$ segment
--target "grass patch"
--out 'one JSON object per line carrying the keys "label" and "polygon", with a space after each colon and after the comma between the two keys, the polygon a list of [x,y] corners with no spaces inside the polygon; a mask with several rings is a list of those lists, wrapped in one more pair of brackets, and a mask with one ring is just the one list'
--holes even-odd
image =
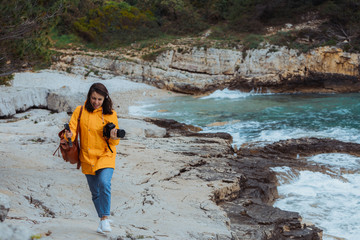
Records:
{"label": "grass patch", "polygon": [[85,76],[85,78],[89,76],[91,72],[92,73],[94,73],[97,77],[99,74],[99,70],[94,69],[90,69],[84,76]]}
{"label": "grass patch", "polygon": [[59,34],[56,30],[52,30],[50,34],[50,36],[53,47],[60,49],[67,49],[72,48],[75,46],[79,46],[83,45],[83,41],[77,36],[74,34]]}
{"label": "grass patch", "polygon": [[158,56],[166,51],[170,50],[170,48],[162,48],[156,51],[152,52],[151,52],[140,57],[144,60],[147,61],[155,61]]}
{"label": "grass patch", "polygon": [[58,48],[63,49],[71,48],[74,43],[80,43],[80,41],[78,37],[76,35],[72,34],[65,34],[67,35],[62,35],[57,37],[57,39],[55,39],[54,47]]}
{"label": "grass patch", "polygon": [[244,38],[242,42],[244,47],[243,50],[256,49],[257,49],[261,46],[259,45],[264,42],[264,37],[261,35],[253,34],[249,34]]}

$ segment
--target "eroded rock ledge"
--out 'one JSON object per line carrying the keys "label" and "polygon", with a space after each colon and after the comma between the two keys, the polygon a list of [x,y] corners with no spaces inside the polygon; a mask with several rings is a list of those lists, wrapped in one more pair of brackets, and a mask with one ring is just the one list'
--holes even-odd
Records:
{"label": "eroded rock ledge", "polygon": [[174,178],[178,177],[190,171],[196,171],[196,176],[210,183],[218,180],[226,184],[222,187],[216,186],[212,200],[224,209],[230,220],[229,226],[232,233],[232,239],[307,239],[311,240],[322,239],[322,230],[315,226],[311,226],[301,223],[301,216],[295,212],[284,211],[273,207],[273,203],[278,196],[276,186],[278,185],[276,176],[271,167],[286,166],[293,168],[314,171],[324,171],[324,168],[313,164],[308,164],[304,156],[325,153],[337,152],[360,155],[360,144],[349,143],[331,139],[305,138],[280,141],[263,147],[253,146],[247,146],[235,152],[231,145],[232,139],[227,137],[227,133],[220,133],[211,135],[189,131],[190,126],[171,120],[151,119],[146,120],[166,128],[168,137],[186,136],[191,139],[186,150],[178,149],[179,154],[193,155],[194,163],[184,167]]}
{"label": "eroded rock ledge", "polygon": [[329,93],[360,92],[360,55],[358,54],[344,52],[340,49],[335,47],[323,47],[314,49],[307,53],[302,53],[296,50],[277,46],[267,46],[262,49],[248,50],[247,51],[209,48],[191,48],[185,50],[176,47],[161,54],[152,63],[137,58],[129,59],[124,56],[108,56],[92,55],[88,53],[74,52],[68,52],[55,59],[52,69],[65,71],[88,76],[94,75],[106,78],[116,75],[125,75],[134,81],[146,83],[163,89],[190,94],[203,94],[225,88],[247,91],[292,93],[294,92]]}

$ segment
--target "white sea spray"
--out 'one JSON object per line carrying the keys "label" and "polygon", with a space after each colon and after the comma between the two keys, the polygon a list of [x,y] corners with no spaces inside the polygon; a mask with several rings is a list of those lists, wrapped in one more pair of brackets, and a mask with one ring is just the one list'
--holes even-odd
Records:
{"label": "white sea spray", "polygon": [[[310,222],[324,230],[324,240],[334,239],[332,236],[349,240],[356,240],[360,235],[360,227],[358,224],[360,220],[360,215],[358,214],[360,210],[360,188],[358,185],[360,178],[360,174],[344,174],[340,177],[324,173],[307,171],[300,171],[298,177],[294,177],[292,181],[284,182],[278,187],[280,198],[275,202],[274,206],[286,210],[299,212],[305,222]],[[277,173],[282,176],[284,171],[291,171],[286,169]]]}

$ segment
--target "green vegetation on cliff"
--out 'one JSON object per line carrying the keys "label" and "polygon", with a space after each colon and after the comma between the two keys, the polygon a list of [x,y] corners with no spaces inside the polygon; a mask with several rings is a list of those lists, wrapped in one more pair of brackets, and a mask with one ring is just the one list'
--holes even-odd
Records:
{"label": "green vegetation on cliff", "polygon": [[61,1],[18,0],[10,1],[0,0],[0,22],[1,26],[0,31],[0,49],[1,53],[0,58],[0,76],[5,76],[12,72],[17,70],[22,67],[26,68],[29,64],[33,66],[46,64],[50,59],[50,53],[48,49],[50,46],[50,41],[48,37],[48,32],[51,27],[56,25],[56,19],[61,13],[64,7]]}
{"label": "green vegetation on cliff", "polygon": [[[16,0],[10,1],[0,0],[0,47],[1,51],[0,62],[0,75],[7,75],[14,71],[50,62],[50,46],[61,47],[79,45],[100,48],[112,48],[137,43],[153,41],[166,38],[171,39],[189,36],[198,37],[204,34],[205,30],[209,30],[207,38],[224,42],[228,47],[242,45],[245,49],[258,48],[264,40],[275,45],[280,45],[305,51],[313,47],[325,45],[337,45],[347,51],[360,52],[360,2],[356,0],[278,0],[274,1],[262,0],[109,0]],[[301,28],[292,28],[281,30],[288,23],[294,25],[304,23]],[[316,26],[310,26],[316,21]],[[193,42],[194,45],[199,44],[206,44]]]}
{"label": "green vegetation on cliff", "polygon": [[91,9],[85,17],[82,17],[74,21],[73,25],[76,32],[86,40],[98,43],[107,42],[129,42],[143,39],[144,38],[154,36],[154,32],[156,32],[155,19],[151,11],[142,11],[137,8],[130,5],[125,2],[120,2],[108,1],[103,5],[95,9]]}

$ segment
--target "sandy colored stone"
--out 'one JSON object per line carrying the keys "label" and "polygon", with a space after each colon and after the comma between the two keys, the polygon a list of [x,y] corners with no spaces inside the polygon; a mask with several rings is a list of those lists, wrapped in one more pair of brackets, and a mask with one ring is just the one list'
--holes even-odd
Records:
{"label": "sandy colored stone", "polygon": [[[151,129],[145,121],[137,131],[136,124],[131,125],[132,130],[117,147],[116,167],[112,181],[112,200],[111,217],[114,221],[113,232],[105,236],[96,233],[99,220],[93,205],[85,177],[74,165],[64,162],[62,158],[53,154],[58,145],[57,134],[70,117],[66,112],[53,113],[45,109],[33,109],[15,115],[9,119],[0,119],[0,192],[8,195],[11,202],[11,208],[4,223],[27,228],[32,235],[40,235],[45,239],[113,239],[130,237],[152,239],[215,239],[219,235],[223,240],[231,237],[227,224],[228,219],[223,211],[211,199],[214,189],[206,182],[198,178],[174,178],[187,163],[192,161],[191,156],[179,155],[173,145],[169,139],[148,137],[139,133],[143,129]],[[128,106],[139,104],[143,101],[175,95],[164,90],[139,88],[123,91],[114,91],[111,96],[121,121],[135,122],[142,120],[128,115]]]}
{"label": "sandy colored stone", "polygon": [[[358,92],[360,88],[359,54],[346,52],[339,48],[332,46],[327,46],[316,48],[304,53],[296,49],[290,49],[286,47],[267,44],[257,49],[225,49],[193,47],[179,52],[179,48],[174,47],[162,53],[152,62],[145,61],[140,58],[132,59],[117,59],[72,52],[64,52],[64,56],[58,61],[53,64],[52,68],[64,71],[70,69],[74,73],[81,75],[88,75],[89,69],[95,69],[101,77],[105,79],[111,76],[124,75],[132,79],[132,81],[140,82],[177,92],[199,95],[226,88],[244,91],[271,92],[324,92],[328,93],[351,92]],[[67,63],[67,54],[71,54],[74,61]]]}

